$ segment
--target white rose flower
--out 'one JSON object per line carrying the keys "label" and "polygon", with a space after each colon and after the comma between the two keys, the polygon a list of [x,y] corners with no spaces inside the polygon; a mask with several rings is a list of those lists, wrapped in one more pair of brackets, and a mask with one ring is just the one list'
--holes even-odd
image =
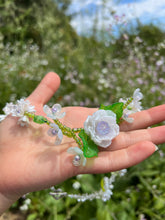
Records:
{"label": "white rose flower", "polygon": [[84,129],[87,135],[89,135],[92,140],[99,146],[105,148],[107,148],[111,143],[113,138],[115,138],[119,133],[119,127],[117,123],[116,122],[116,114],[110,110],[97,110],[92,116],[88,116],[88,117],[84,124]]}

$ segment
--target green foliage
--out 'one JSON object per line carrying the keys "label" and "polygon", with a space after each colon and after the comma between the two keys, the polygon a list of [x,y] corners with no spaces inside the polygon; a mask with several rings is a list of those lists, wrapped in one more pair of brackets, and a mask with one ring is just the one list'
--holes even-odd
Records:
{"label": "green foliage", "polygon": [[152,25],[139,26],[138,29],[138,34],[140,38],[144,40],[147,44],[151,46],[163,41],[165,36],[165,32],[164,34],[158,27],[154,26],[151,24]]}
{"label": "green foliage", "polygon": [[[63,32],[61,28],[66,26],[67,30],[73,34],[75,33],[68,22],[69,18],[64,15],[64,11],[67,9],[69,2],[68,0],[63,1],[60,5],[60,10],[57,4],[53,3],[53,0],[49,0],[43,1],[45,0],[33,1],[29,0],[27,1],[19,0],[15,1],[11,0],[0,0],[0,20],[1,18],[0,27],[0,31],[4,37],[3,41],[6,43],[11,42],[13,45],[16,41],[20,41],[22,44],[30,40],[34,43],[38,45],[40,49],[44,47],[47,40],[49,40],[50,34],[52,34],[51,39],[51,43],[53,43],[52,40],[56,40],[55,38],[53,39],[54,34],[54,30],[58,29],[58,37],[62,38]],[[52,15],[55,15],[54,20]]]}

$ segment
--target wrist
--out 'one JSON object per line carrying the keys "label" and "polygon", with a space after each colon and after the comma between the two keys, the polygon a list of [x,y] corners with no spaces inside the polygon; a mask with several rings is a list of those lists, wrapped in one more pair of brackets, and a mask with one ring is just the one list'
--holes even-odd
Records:
{"label": "wrist", "polygon": [[4,194],[0,193],[0,215],[4,214],[2,213],[4,212],[16,201],[20,198],[18,197],[10,198],[10,196],[5,196]]}

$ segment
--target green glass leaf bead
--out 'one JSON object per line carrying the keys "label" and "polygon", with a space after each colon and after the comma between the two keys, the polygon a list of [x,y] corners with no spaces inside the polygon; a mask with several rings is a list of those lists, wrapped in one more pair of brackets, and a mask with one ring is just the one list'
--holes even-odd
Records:
{"label": "green glass leaf bead", "polygon": [[98,147],[90,138],[85,132],[84,129],[82,129],[79,134],[79,136],[82,140],[83,144],[83,153],[85,157],[90,158],[96,156],[98,156],[98,151],[99,153]]}
{"label": "green glass leaf bead", "polygon": [[48,121],[45,117],[38,115],[34,115],[33,121],[36,123],[41,124],[49,122]]}
{"label": "green glass leaf bead", "polygon": [[110,110],[114,112],[116,115],[116,120],[118,124],[120,121],[121,116],[122,118],[123,113],[123,109],[124,103],[120,102],[117,103],[115,103],[111,105],[105,106],[102,104],[101,103],[100,109],[106,110]]}

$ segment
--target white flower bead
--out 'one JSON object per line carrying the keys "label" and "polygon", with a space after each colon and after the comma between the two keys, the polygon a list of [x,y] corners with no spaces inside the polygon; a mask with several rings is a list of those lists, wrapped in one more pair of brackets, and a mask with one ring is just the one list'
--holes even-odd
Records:
{"label": "white flower bead", "polygon": [[[129,115],[133,113],[138,112],[142,110],[141,101],[139,101],[143,98],[143,94],[141,93],[139,88],[135,90],[133,94],[133,99],[131,103],[127,106],[128,107],[124,109],[122,118],[128,122],[131,123],[133,122],[133,118],[130,118]],[[122,99],[122,97],[119,101],[119,102],[123,102],[124,104],[128,101],[128,97],[127,99]]]}
{"label": "white flower bead", "polygon": [[44,105],[43,110],[46,114],[47,116],[48,117],[54,119],[60,119],[64,117],[65,116],[65,112],[61,112],[61,108],[62,109],[60,104],[54,104],[51,109],[48,105]]}
{"label": "white flower bead", "polygon": [[97,110],[92,116],[88,116],[88,117],[84,124],[84,129],[85,131],[96,144],[101,147],[106,148],[111,144],[113,138],[115,138],[119,133],[119,127],[117,123],[116,122],[116,114],[113,112],[109,110]]}
{"label": "white flower bead", "polygon": [[48,135],[52,137],[56,136],[54,137],[56,137],[55,144],[56,145],[60,145],[62,141],[63,137],[63,134],[61,130],[58,126],[59,125],[54,124],[56,123],[52,123],[51,122],[50,127],[48,131]]}
{"label": "white flower bead", "polygon": [[71,154],[74,154],[75,156],[73,160],[73,164],[74,166],[78,166],[82,165],[85,166],[86,164],[86,159],[83,154],[83,151],[78,147],[71,147],[67,149],[67,152]]}
{"label": "white flower bead", "polygon": [[0,115],[0,122],[4,120],[6,117],[6,115]]}
{"label": "white flower bead", "polygon": [[7,103],[5,107],[4,106],[3,110],[6,116],[10,115],[10,114],[15,117],[19,117],[18,123],[22,126],[24,126],[29,124],[29,120],[27,116],[23,115],[27,112],[28,113],[34,113],[35,111],[35,110],[34,106],[31,106],[29,101],[22,98],[22,99],[19,100],[18,99],[16,104],[11,103]]}

